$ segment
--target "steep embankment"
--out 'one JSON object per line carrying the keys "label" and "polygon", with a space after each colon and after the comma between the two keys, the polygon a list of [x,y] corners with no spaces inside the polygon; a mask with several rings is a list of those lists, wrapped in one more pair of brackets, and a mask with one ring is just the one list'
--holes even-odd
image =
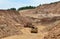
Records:
{"label": "steep embankment", "polygon": [[46,39],[60,39],[60,20],[59,23],[52,28],[50,30],[48,33],[48,35],[43,38]]}
{"label": "steep embankment", "polygon": [[11,10],[0,10],[0,38],[1,38],[13,35],[18,35],[23,33],[20,31],[20,28],[24,26],[25,24],[29,22],[28,19],[20,16],[19,12]]}
{"label": "steep embankment", "polygon": [[36,8],[37,13],[55,13],[53,14],[58,13],[60,13],[60,1],[58,2],[56,2],[48,4],[41,5]]}

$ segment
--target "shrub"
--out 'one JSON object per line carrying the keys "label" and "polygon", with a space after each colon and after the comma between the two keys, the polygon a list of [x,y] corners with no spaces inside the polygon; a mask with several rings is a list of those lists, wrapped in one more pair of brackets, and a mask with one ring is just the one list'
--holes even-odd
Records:
{"label": "shrub", "polygon": [[6,9],[9,10],[16,10],[16,8],[9,8],[11,9]]}

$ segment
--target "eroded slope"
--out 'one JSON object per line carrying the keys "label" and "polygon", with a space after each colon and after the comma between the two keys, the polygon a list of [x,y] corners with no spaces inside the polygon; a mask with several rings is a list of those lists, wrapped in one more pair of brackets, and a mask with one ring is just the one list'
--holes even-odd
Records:
{"label": "eroded slope", "polygon": [[23,33],[20,31],[20,28],[24,26],[25,24],[29,22],[27,18],[21,17],[19,13],[17,11],[9,10],[0,10],[0,38],[1,38],[13,35],[18,35]]}

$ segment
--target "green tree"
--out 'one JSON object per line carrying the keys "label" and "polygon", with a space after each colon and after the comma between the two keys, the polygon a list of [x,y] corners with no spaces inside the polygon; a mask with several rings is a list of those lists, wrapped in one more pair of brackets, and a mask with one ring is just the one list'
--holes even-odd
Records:
{"label": "green tree", "polygon": [[11,9],[7,9],[10,10],[16,10],[16,8],[9,8]]}
{"label": "green tree", "polygon": [[22,7],[18,9],[18,11],[21,10],[29,9],[33,9],[37,7],[29,6],[25,6],[27,7]]}

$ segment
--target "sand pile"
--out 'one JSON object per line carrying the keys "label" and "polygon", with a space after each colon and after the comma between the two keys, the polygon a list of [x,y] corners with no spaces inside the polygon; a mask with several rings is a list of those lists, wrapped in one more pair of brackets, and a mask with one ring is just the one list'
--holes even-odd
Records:
{"label": "sand pile", "polygon": [[46,39],[60,39],[60,22],[52,28],[50,30],[48,33],[48,35],[43,38]]}

